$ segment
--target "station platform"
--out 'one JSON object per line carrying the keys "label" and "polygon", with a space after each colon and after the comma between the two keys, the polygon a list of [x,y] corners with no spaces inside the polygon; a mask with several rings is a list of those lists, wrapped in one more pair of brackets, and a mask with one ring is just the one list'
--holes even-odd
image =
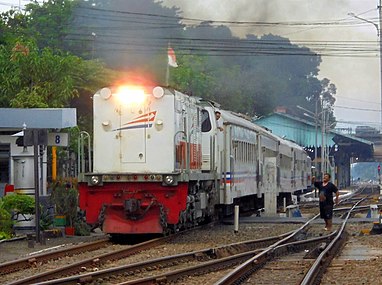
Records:
{"label": "station platform", "polygon": [[[283,217],[273,216],[275,217],[267,216],[252,216],[248,217],[239,217],[239,224],[241,223],[245,224],[256,223],[274,224],[281,223],[290,223],[303,224],[310,220],[313,217]],[[378,218],[368,218],[349,218],[348,223],[368,223],[372,224],[378,222]],[[344,220],[340,218],[333,218],[333,224],[341,224]],[[234,219],[224,219],[223,222],[225,224],[234,224]],[[318,223],[323,223],[323,219],[318,218],[312,222],[315,224]]]}

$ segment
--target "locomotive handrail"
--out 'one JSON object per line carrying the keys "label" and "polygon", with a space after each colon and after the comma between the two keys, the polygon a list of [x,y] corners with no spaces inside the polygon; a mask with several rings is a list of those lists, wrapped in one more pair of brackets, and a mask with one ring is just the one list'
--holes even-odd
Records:
{"label": "locomotive handrail", "polygon": [[[186,135],[185,131],[179,130],[181,131],[177,131],[174,135],[174,165],[175,163],[174,167],[175,169],[177,168],[176,165],[177,162],[176,159],[177,152],[176,147],[176,136],[177,138],[178,134],[182,133],[183,134],[186,141],[186,146],[187,144],[187,133]],[[181,171],[182,173],[183,169],[183,164],[181,160],[179,160],[180,167],[179,168]],[[186,165],[187,163],[187,157],[186,159]],[[187,168],[187,165],[186,166]]]}
{"label": "locomotive handrail", "polygon": [[188,135],[187,147],[186,152],[187,172],[190,173],[191,169],[191,137],[193,134],[194,129],[192,127]]}
{"label": "locomotive handrail", "polygon": [[81,131],[79,135],[78,142],[78,171],[77,169],[78,174],[81,173],[85,173],[85,152],[84,147],[86,138],[88,141],[88,167],[89,172],[92,172],[92,168],[91,149],[90,135],[89,133],[85,131]]}

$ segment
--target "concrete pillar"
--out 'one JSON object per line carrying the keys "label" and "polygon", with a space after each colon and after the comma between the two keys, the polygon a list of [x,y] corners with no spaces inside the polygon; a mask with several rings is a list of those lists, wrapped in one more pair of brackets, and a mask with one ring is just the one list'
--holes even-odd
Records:
{"label": "concrete pillar", "polygon": [[277,216],[277,194],[276,192],[267,191],[264,195],[264,207],[265,211],[263,215],[264,216]]}

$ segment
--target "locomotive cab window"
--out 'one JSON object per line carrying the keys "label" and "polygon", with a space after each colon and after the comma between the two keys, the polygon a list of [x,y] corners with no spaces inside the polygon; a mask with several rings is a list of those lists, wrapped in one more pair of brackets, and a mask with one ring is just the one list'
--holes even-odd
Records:
{"label": "locomotive cab window", "polygon": [[209,132],[211,129],[212,128],[209,114],[207,110],[202,110],[201,117],[202,117],[202,121],[201,125],[202,129],[202,132]]}

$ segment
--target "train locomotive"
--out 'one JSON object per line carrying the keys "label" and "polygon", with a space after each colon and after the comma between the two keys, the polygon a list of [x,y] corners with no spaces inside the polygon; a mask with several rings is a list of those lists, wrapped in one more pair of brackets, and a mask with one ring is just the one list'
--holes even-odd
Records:
{"label": "train locomotive", "polygon": [[[283,139],[260,127],[238,114],[222,109],[214,102],[187,95],[175,90],[159,86],[153,87],[143,87],[130,85],[100,89],[93,97],[94,124],[93,145],[93,167],[91,171],[79,174],[79,207],[86,212],[86,221],[93,226],[100,226],[103,232],[111,234],[165,234],[191,227],[232,214],[236,205],[240,205],[240,211],[254,211],[266,207],[278,208],[285,201],[290,204],[292,193],[308,188],[310,184],[311,161],[304,149],[292,142]],[[223,131],[217,128],[216,111],[220,111],[223,122]]]}

